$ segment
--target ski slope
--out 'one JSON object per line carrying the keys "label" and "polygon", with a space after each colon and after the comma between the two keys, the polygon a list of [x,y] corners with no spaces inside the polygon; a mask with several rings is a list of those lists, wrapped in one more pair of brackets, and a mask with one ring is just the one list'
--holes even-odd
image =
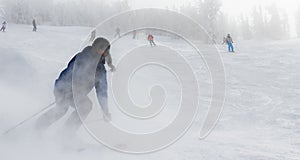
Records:
{"label": "ski slope", "polygon": [[[240,159],[251,160],[255,159],[268,160],[298,160],[300,156],[300,110],[299,106],[300,84],[300,39],[267,42],[245,41],[235,43],[236,53],[226,53],[226,46],[217,45],[224,63],[226,78],[226,98],[222,115],[215,129],[206,139],[199,140],[199,132],[208,109],[211,84],[209,74],[204,62],[191,47],[177,39],[154,35],[157,46],[167,46],[178,49],[178,53],[182,54],[194,71],[199,82],[200,92],[200,103],[198,113],[194,123],[186,134],[170,147],[154,153],[138,155],[117,152],[106,147],[96,141],[82,128],[77,132],[82,144],[86,149],[80,152],[61,146],[57,137],[62,129],[64,118],[50,128],[46,139],[40,140],[32,131],[35,118],[10,134],[0,137],[0,156],[2,160],[37,159],[51,160],[56,159],[67,160],[86,159],[90,160],[99,159],[111,160],[120,159],[138,159],[207,160],[225,160]],[[0,106],[0,131],[2,132],[26,118],[50,103],[55,99],[52,93],[54,82],[61,70],[65,68],[68,62],[79,50],[90,32],[91,28],[81,27],[62,27],[40,26],[35,34],[31,30],[31,26],[9,24],[5,33],[0,33],[0,65],[0,93],[1,97]],[[155,66],[149,68],[142,68],[134,77],[130,84],[130,92],[133,100],[140,105],[149,103],[148,90],[153,84],[159,83],[166,88],[167,100],[165,109],[156,117],[152,120],[142,122],[129,118],[117,109],[110,90],[109,102],[114,123],[127,131],[141,133],[159,130],[167,125],[174,117],[178,109],[180,88],[178,83],[168,71]],[[111,52],[114,64],[118,62],[130,48],[148,44],[143,35],[137,40],[133,40],[130,35],[113,42]],[[91,114],[86,121],[91,122],[99,115]],[[140,52],[147,52],[157,48],[148,47]],[[111,81],[112,73],[108,71],[108,80]],[[92,92],[93,101],[96,102],[95,97]],[[77,145],[70,142],[71,147]],[[170,56],[170,61],[174,60]]]}

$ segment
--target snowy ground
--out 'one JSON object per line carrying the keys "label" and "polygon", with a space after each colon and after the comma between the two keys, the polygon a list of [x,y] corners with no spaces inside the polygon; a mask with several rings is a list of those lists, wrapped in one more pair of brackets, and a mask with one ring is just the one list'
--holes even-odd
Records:
{"label": "snowy ground", "polygon": [[[200,102],[199,113],[195,122],[185,136],[171,146],[158,152],[142,155],[125,154],[111,150],[96,142],[86,133],[84,129],[80,129],[79,134],[88,147],[82,152],[62,149],[57,143],[49,141],[37,141],[30,129],[35,120],[31,121],[10,134],[0,137],[0,158],[4,160],[33,159],[107,159],[163,159],[224,160],[241,159],[252,160],[256,159],[269,160],[300,160],[300,110],[299,106],[300,84],[300,39],[283,41],[261,42],[246,41],[235,43],[236,53],[226,53],[226,46],[218,46],[225,65],[226,79],[226,99],[222,116],[217,126],[205,140],[198,140],[199,133],[209,102],[209,93],[202,93]],[[31,26],[21,25],[9,25],[6,33],[0,33],[0,51],[1,57],[0,78],[1,94],[0,111],[0,131],[4,131],[52,102],[54,98],[52,94],[54,80],[72,57],[80,48],[80,46],[90,31],[90,28],[78,27],[58,27],[40,26],[37,33],[31,32]],[[170,77],[165,70],[160,70],[156,67],[149,69],[143,69],[132,82],[131,88],[134,99],[138,104],[147,103],[147,97],[140,94],[148,91],[145,86],[160,82],[169,90],[168,95],[172,102],[166,106],[177,106],[178,92],[176,81],[170,81]],[[156,36],[157,45],[163,45],[182,48],[180,51],[192,66],[200,83],[200,88],[209,92],[210,82],[208,73],[201,58],[196,56],[191,48],[177,40]],[[171,120],[176,108],[168,108],[162,113],[163,115],[147,125],[134,121],[124,120],[126,117],[112,106],[113,122],[131,131],[144,132],[161,128]],[[118,61],[128,46],[146,44],[144,37],[134,41],[129,37],[124,37],[112,45],[112,52],[114,63]],[[50,129],[55,134],[59,131],[59,123]],[[114,106],[111,98],[109,103]],[[108,73],[109,80],[112,73]],[[90,119],[94,119],[91,114]]]}

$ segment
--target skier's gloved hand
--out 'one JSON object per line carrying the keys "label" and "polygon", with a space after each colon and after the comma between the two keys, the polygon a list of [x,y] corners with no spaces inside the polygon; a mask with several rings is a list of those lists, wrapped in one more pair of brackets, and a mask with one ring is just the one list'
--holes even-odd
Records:
{"label": "skier's gloved hand", "polygon": [[111,65],[111,69],[110,70],[111,72],[115,72],[116,70],[115,66],[113,65]]}

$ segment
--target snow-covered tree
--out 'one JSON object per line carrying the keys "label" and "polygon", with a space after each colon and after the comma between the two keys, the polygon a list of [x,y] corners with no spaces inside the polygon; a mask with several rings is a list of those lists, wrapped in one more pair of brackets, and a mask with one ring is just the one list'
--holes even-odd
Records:
{"label": "snow-covered tree", "polygon": [[286,34],[282,37],[285,38],[290,38],[291,34],[290,36],[290,25],[288,15],[285,9],[282,13],[282,27],[285,33]]}
{"label": "snow-covered tree", "polygon": [[299,6],[295,16],[296,18],[296,32],[299,38],[300,38],[300,4]]}
{"label": "snow-covered tree", "polygon": [[2,0],[4,8],[7,14],[6,15],[8,20],[15,23],[25,23],[30,24],[32,21],[32,19],[36,19],[40,24],[44,23],[58,25],[73,25],[94,26],[106,18],[124,10],[128,10],[129,6],[127,0],[121,0],[112,2],[108,0],[73,0],[68,1],[48,0]]}
{"label": "snow-covered tree", "polygon": [[29,12],[29,6],[27,2],[28,1],[22,0],[12,0],[10,1],[4,1],[2,2],[6,13],[7,13],[6,17],[7,19],[16,23],[26,23],[26,19]]}
{"label": "snow-covered tree", "polygon": [[274,3],[269,6],[265,7],[258,6],[260,7],[254,7],[252,16],[253,20],[252,26],[253,34],[255,39],[281,39],[288,38],[289,36],[289,25],[287,13],[283,10],[280,11],[275,3]]}
{"label": "snow-covered tree", "polygon": [[287,16],[284,16],[284,14],[280,14],[277,7],[275,3],[270,6],[266,8],[268,19],[267,21],[266,19],[267,27],[266,25],[267,29],[268,37],[274,39],[282,39],[288,37],[288,31],[287,20]]}
{"label": "snow-covered tree", "polygon": [[253,27],[254,38],[257,39],[261,39],[266,37],[266,29],[265,18],[262,7],[261,6],[257,6],[253,8],[253,16],[252,14],[253,20],[253,24],[252,29]]}
{"label": "snow-covered tree", "polygon": [[245,16],[241,16],[240,24],[239,28],[240,28],[241,37],[242,36],[244,40],[248,40],[252,38],[253,35],[252,34],[251,27],[249,23],[249,18]]}
{"label": "snow-covered tree", "polygon": [[217,18],[218,18],[221,6],[221,1],[219,0],[204,0],[202,1],[200,0],[199,5],[201,5],[200,11],[199,11],[202,16],[204,23],[204,24],[208,24],[205,26],[208,32],[209,36],[207,40],[208,43],[211,43],[215,44],[217,42],[218,32],[216,24],[217,24]]}
{"label": "snow-covered tree", "polygon": [[5,13],[4,8],[1,4],[0,2],[0,20],[6,19],[5,18]]}

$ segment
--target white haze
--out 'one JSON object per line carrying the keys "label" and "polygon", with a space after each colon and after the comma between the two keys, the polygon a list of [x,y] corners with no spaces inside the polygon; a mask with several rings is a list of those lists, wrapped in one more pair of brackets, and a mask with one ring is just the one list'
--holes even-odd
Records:
{"label": "white haze", "polygon": [[[195,160],[222,160],[243,159],[247,160],[262,159],[298,160],[300,156],[300,112],[299,108],[300,80],[300,39],[295,38],[300,27],[296,13],[300,13],[297,1],[275,1],[281,11],[289,11],[289,24],[293,31],[288,31],[289,37],[275,37],[269,36],[278,33],[258,36],[271,27],[256,30],[252,25],[256,17],[251,14],[255,5],[269,6],[260,1],[224,0],[220,10],[223,14],[220,19],[225,20],[214,30],[218,35],[216,45],[220,51],[224,63],[227,80],[226,85],[227,95],[223,114],[215,130],[204,140],[199,140],[198,135],[201,124],[207,111],[206,107],[202,107],[196,121],[186,135],[172,146],[159,152],[143,155],[135,155],[125,154],[113,151],[94,141],[88,133],[82,128],[78,131],[78,137],[82,140],[86,150],[81,152],[62,146],[60,136],[62,129],[63,119],[50,128],[49,132],[44,139],[37,136],[33,129],[36,117],[7,135],[0,135],[0,160],[79,160],[83,159],[94,160],[98,159],[113,160],[140,160],[165,159],[180,160],[184,159]],[[54,81],[70,60],[78,51],[80,46],[95,25],[103,19],[120,12],[132,8],[150,7],[176,9],[184,3],[185,10],[180,11],[202,23],[209,23],[206,19],[190,11],[196,6],[194,1],[163,1],[155,0],[151,1],[133,0],[128,1],[129,6],[113,6],[109,4],[119,4],[119,1],[107,2],[108,6],[102,8],[101,15],[94,16],[97,12],[97,5],[91,9],[85,8],[93,5],[96,0],[83,1],[87,6],[68,5],[80,0],[67,0],[60,4],[56,11],[65,11],[66,20],[60,17],[61,12],[47,11],[47,1],[37,0],[31,0],[40,10],[34,15],[32,11],[26,15],[17,24],[15,14],[19,10],[13,7],[6,10],[5,4],[9,5],[19,0],[2,0],[2,6],[5,12],[0,12],[2,18],[8,22],[7,29],[4,33],[0,32],[0,129],[1,133],[35,113],[47,105],[54,101],[53,90]],[[202,78],[202,88],[208,90],[210,86],[209,72],[202,67],[203,61],[199,58],[193,57],[194,51],[171,37],[154,35],[158,45],[181,46],[181,50],[194,68],[198,78]],[[118,45],[112,47],[113,60],[121,58],[122,48],[133,45],[147,44],[146,38],[143,33],[139,40],[133,41],[129,35],[121,40]],[[227,53],[226,46],[219,44],[226,33],[232,33],[235,42],[236,54]],[[249,25],[240,22],[240,11],[249,8]],[[33,34],[31,24],[32,17],[36,17],[38,22],[38,32]],[[201,98],[204,106],[209,105],[209,99],[206,95]],[[152,74],[166,82],[170,81],[163,75]],[[204,47],[212,42],[203,38]],[[126,127],[137,129],[131,124],[122,124]],[[231,6],[235,8],[245,8],[230,12]],[[87,14],[74,15],[75,10]],[[47,18],[37,13],[42,13],[51,16]],[[123,120],[116,118],[121,125]],[[74,147],[76,142],[70,142]],[[231,20],[232,16],[238,20]],[[251,33],[247,32],[250,27]],[[83,21],[79,20],[86,17]]]}
{"label": "white haze", "polygon": [[[252,39],[257,39],[261,40],[268,39],[283,39],[294,38],[300,35],[300,19],[299,21],[300,6],[299,1],[295,0],[243,0],[189,0],[185,1],[157,0],[88,0],[84,1],[80,0],[66,0],[62,1],[48,0],[43,1],[35,0],[0,0],[2,10],[0,13],[2,20],[6,20],[10,23],[30,24],[33,18],[37,19],[38,24],[43,24],[63,26],[88,26],[93,27],[103,20],[111,16],[131,9],[146,8],[158,8],[174,10],[182,13],[192,18],[207,29],[213,35],[210,35],[218,40],[228,33],[231,33],[234,37],[245,40]],[[213,19],[209,20],[207,15],[213,15]],[[194,33],[188,33],[192,36]],[[157,22],[159,23],[159,16]],[[216,10],[213,9],[215,6]]]}

